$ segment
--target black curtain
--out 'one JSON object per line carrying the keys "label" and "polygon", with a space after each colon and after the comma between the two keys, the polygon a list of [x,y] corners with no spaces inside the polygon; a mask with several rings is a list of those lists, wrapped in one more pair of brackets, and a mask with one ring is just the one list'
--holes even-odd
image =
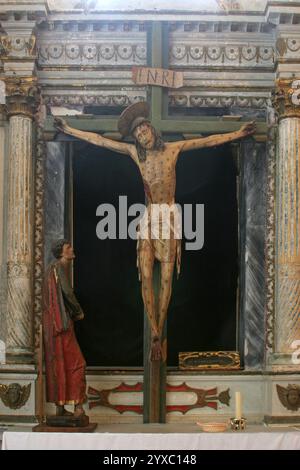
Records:
{"label": "black curtain", "polygon": [[[128,205],[144,202],[144,193],[141,178],[134,162],[128,157],[80,142],[75,144],[73,167],[74,181],[74,243],[76,255],[74,266],[74,282],[76,294],[86,314],[85,320],[76,324],[77,336],[88,365],[114,367],[143,366],[143,306],[136,264],[136,242],[132,240],[99,240],[96,235],[96,226],[99,220],[95,212],[100,203],[110,203],[118,210],[119,195],[127,195]],[[236,296],[238,269],[238,218],[236,192],[236,172],[234,162],[228,146],[212,149],[199,150],[180,155],[177,165],[177,181],[176,202],[205,205],[205,243],[201,251],[185,251],[185,239],[182,243],[182,267],[179,279],[174,275],[173,292],[168,315],[168,366],[178,365],[178,352],[186,351],[236,350]]]}

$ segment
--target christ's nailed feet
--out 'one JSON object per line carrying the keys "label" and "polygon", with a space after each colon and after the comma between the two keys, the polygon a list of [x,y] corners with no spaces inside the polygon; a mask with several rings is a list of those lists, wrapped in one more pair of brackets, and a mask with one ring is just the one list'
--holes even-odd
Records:
{"label": "christ's nailed feet", "polygon": [[158,336],[154,336],[152,339],[150,355],[150,360],[153,361],[160,361],[162,358],[162,353],[161,344],[160,340]]}

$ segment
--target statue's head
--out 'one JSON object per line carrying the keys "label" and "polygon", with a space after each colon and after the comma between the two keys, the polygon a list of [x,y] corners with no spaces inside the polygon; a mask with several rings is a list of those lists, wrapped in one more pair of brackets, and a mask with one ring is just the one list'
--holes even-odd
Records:
{"label": "statue's head", "polygon": [[118,128],[123,137],[129,136],[131,135],[135,140],[139,158],[140,161],[146,161],[147,150],[161,150],[164,148],[164,144],[160,135],[152,125],[149,119],[149,105],[145,102],[138,102],[125,109],[121,115],[118,122]]}
{"label": "statue's head", "polygon": [[72,245],[71,244],[68,239],[60,239],[55,241],[54,241],[52,245],[52,253],[55,258],[58,259],[65,258],[63,259],[71,260],[75,257]]}

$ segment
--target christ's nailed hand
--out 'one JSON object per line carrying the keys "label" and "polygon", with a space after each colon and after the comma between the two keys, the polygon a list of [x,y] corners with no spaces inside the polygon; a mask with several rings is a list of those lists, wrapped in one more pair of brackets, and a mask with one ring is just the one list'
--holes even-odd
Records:
{"label": "christ's nailed hand", "polygon": [[67,126],[67,122],[63,119],[59,117],[54,117],[54,124],[55,128],[59,131],[64,132]]}
{"label": "christ's nailed hand", "polygon": [[247,123],[241,127],[240,131],[243,136],[253,135],[256,131],[256,125],[255,121],[250,121],[252,122]]}

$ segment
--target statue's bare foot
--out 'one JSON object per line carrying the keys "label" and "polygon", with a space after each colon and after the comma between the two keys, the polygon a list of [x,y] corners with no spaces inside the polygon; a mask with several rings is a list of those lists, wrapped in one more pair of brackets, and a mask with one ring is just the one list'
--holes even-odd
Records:
{"label": "statue's bare foot", "polygon": [[160,361],[162,358],[162,352],[160,338],[157,336],[153,336],[152,339],[150,356],[150,360],[153,361]]}

